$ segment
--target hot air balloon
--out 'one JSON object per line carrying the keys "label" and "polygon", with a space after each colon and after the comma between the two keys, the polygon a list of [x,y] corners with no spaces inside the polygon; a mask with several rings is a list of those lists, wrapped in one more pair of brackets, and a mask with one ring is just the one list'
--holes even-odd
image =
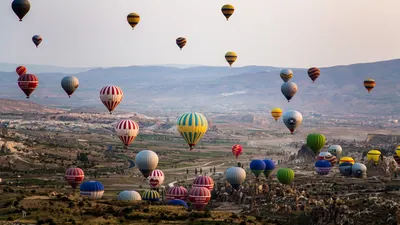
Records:
{"label": "hot air balloon", "polygon": [[278,170],[276,175],[280,183],[285,184],[292,184],[290,183],[294,180],[295,174],[293,170],[289,168],[282,168]]}
{"label": "hot air balloon", "polygon": [[246,177],[246,173],[244,169],[240,167],[231,167],[226,170],[226,178],[227,180],[231,185],[234,189],[238,190],[238,189],[245,179]]}
{"label": "hot air balloon", "polygon": [[339,169],[340,173],[344,176],[351,176],[352,172],[352,168],[353,164],[349,162],[344,162],[340,164],[339,165]]}
{"label": "hot air balloon", "polygon": [[266,160],[263,160],[266,166],[265,170],[263,171],[265,172],[263,172],[266,177],[267,178],[268,178],[275,168],[275,164],[273,160],[269,159],[264,159]]}
{"label": "hot air balloon", "polygon": [[297,85],[293,82],[289,82],[282,83],[281,90],[282,93],[288,101],[289,103],[296,93],[297,93],[298,89]]}
{"label": "hot air balloon", "polygon": [[231,16],[234,12],[234,6],[227,4],[223,6],[222,6],[221,10],[223,14],[226,18],[227,22]]}
{"label": "hot air balloon", "polygon": [[117,197],[117,200],[120,201],[127,201],[131,202],[140,201],[142,200],[141,196],[138,192],[131,190],[127,190],[120,192]]}
{"label": "hot air balloon", "polygon": [[187,41],[186,38],[182,37],[179,37],[176,39],[176,43],[180,49],[181,51],[182,49],[186,44]]}
{"label": "hot air balloon", "polygon": [[19,76],[24,75],[27,73],[27,68],[26,67],[21,65],[22,66],[18,66],[16,69],[16,72]]}
{"label": "hot air balloon", "polygon": [[131,27],[132,27],[132,31],[134,29],[136,25],[140,22],[140,18],[139,14],[135,13],[131,13],[127,16],[127,20]]}
{"label": "hot air balloon", "polygon": [[228,62],[231,67],[232,65],[236,60],[237,58],[237,54],[234,52],[228,52],[225,54],[225,58],[227,62]]}
{"label": "hot air balloon", "polygon": [[158,155],[154,152],[150,150],[142,150],[136,155],[135,159],[136,165],[141,172],[146,178],[150,175],[153,170],[155,170],[158,164],[159,160]]}
{"label": "hot air balloon", "polygon": [[396,155],[400,157],[400,146],[397,146],[395,151]]}
{"label": "hot air balloon", "polygon": [[330,171],[332,166],[331,167],[331,163],[326,160],[319,160],[315,163],[315,167],[317,174],[321,175],[325,175],[329,174]]}
{"label": "hot air balloon", "polygon": [[18,16],[20,22],[21,20],[22,22],[23,17],[29,12],[30,8],[30,2],[27,0],[14,0],[12,3],[12,9],[17,16]]}
{"label": "hot air balloon", "polygon": [[333,166],[336,164],[337,160],[337,158],[330,153],[328,152],[320,152],[317,158],[319,160],[325,160],[330,162],[332,167]]}
{"label": "hot air balloon", "polygon": [[211,191],[212,189],[213,191],[214,183],[214,182],[212,178],[208,176],[197,176],[193,182],[193,187],[204,187]]}
{"label": "hot air balloon", "polygon": [[348,163],[354,164],[355,162],[355,160],[351,157],[346,157],[348,156],[340,158],[339,164],[341,164],[345,162],[350,162]]}
{"label": "hot air balloon", "polygon": [[302,115],[300,112],[291,110],[286,112],[283,115],[283,119],[282,119],[287,128],[289,129],[292,134],[298,127],[302,122]]}
{"label": "hot air balloon", "polygon": [[80,195],[84,197],[88,197],[92,199],[101,199],[104,193],[104,188],[103,184],[97,181],[85,181],[87,182],[83,182],[80,186]]}
{"label": "hot air balloon", "polygon": [[240,144],[236,144],[232,146],[232,153],[236,158],[237,160],[238,158],[241,154],[242,154],[243,150],[242,146]]}
{"label": "hot air balloon", "polygon": [[161,170],[155,169],[157,170],[153,170],[147,178],[147,180],[149,184],[152,188],[156,188],[160,187],[163,183],[165,178],[164,175],[164,174]]}
{"label": "hot air balloon", "polygon": [[399,167],[400,165],[400,158],[396,153],[395,155],[394,153],[393,158],[396,162]]}
{"label": "hot air balloon", "polygon": [[166,197],[167,195],[167,199],[172,200],[178,200],[176,199],[182,200],[186,200],[188,197],[188,192],[186,188],[182,186],[177,186],[179,187],[173,187],[169,188]]}
{"label": "hot air balloon", "polygon": [[36,47],[38,47],[42,41],[42,37],[39,35],[34,35],[32,38],[32,40],[34,43]]}
{"label": "hot air balloon", "polygon": [[369,94],[370,92],[376,85],[376,83],[373,79],[369,78],[370,79],[366,79],[364,82],[364,86],[368,91]]}
{"label": "hot air balloon", "polygon": [[78,88],[79,84],[79,79],[74,76],[67,76],[62,79],[61,84],[62,87],[69,97],[70,98],[71,96],[75,91]]}
{"label": "hot air balloon", "polygon": [[367,167],[364,164],[360,163],[354,163],[352,167],[352,174],[354,177],[361,178],[365,178],[367,174],[366,175],[367,171]]}
{"label": "hot air balloon", "polygon": [[115,86],[104,86],[100,91],[100,98],[103,103],[107,108],[109,111],[111,115],[112,113],[112,111],[119,105],[123,98],[123,93],[121,89],[119,87]]}
{"label": "hot air balloon", "polygon": [[281,79],[285,82],[288,82],[293,76],[293,72],[289,69],[283,69],[280,71],[280,75]]}
{"label": "hot air balloon", "polygon": [[381,153],[379,150],[370,150],[367,154],[367,159],[368,161],[372,160],[376,165],[380,159]]}
{"label": "hot air balloon", "polygon": [[282,116],[283,112],[282,109],[278,108],[274,108],[271,110],[271,114],[273,118],[277,121],[278,121],[278,119]]}
{"label": "hot air balloon", "polygon": [[342,153],[342,147],[339,145],[332,145],[328,148],[328,152],[337,157],[339,157]]}
{"label": "hot air balloon", "polygon": [[316,79],[320,76],[320,71],[319,69],[315,67],[311,67],[307,72],[309,77],[310,77],[313,82],[314,83]]}
{"label": "hot air balloon", "polygon": [[153,190],[146,190],[142,195],[142,199],[145,200],[155,202],[155,201],[159,201],[160,199],[160,195],[157,191]]}
{"label": "hot air balloon", "polygon": [[181,116],[177,121],[177,128],[182,137],[183,137],[188,144],[191,150],[195,147],[196,143],[200,140],[207,131],[208,127],[208,123],[207,120],[204,115],[203,115],[199,113],[186,113]]}
{"label": "hot air balloon", "polygon": [[127,149],[130,144],[134,141],[137,136],[139,132],[139,126],[135,121],[129,120],[122,120],[116,125],[115,130],[116,134],[123,143],[124,144],[126,149]]}
{"label": "hot air balloon", "polygon": [[197,210],[203,210],[210,200],[211,199],[211,195],[210,190],[204,187],[192,187],[190,191],[189,192],[189,200],[192,204],[193,208]]}
{"label": "hot air balloon", "polygon": [[184,207],[184,208],[188,209],[188,206],[186,202],[182,200],[178,199],[174,200],[171,200],[167,202],[167,205],[180,206]]}
{"label": "hot air balloon", "polygon": [[65,179],[70,185],[73,189],[74,189],[82,183],[84,179],[84,172],[82,169],[78,168],[70,168],[66,171],[65,175]]}
{"label": "hot air balloon", "polygon": [[266,168],[266,166],[263,160],[255,159],[250,162],[250,168],[252,172],[257,178],[263,173]]}
{"label": "hot air balloon", "polygon": [[324,135],[319,133],[312,133],[307,136],[306,142],[308,147],[316,154],[323,148],[326,142],[326,139]]}
{"label": "hot air balloon", "polygon": [[39,82],[37,77],[33,74],[27,74],[19,76],[18,80],[18,84],[21,90],[25,93],[27,99],[29,97],[34,90],[35,90],[38,85]]}

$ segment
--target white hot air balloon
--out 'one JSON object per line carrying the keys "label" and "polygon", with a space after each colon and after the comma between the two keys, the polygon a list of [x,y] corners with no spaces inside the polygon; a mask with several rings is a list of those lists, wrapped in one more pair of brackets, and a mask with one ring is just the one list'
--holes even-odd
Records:
{"label": "white hot air balloon", "polygon": [[328,152],[337,157],[339,157],[342,153],[342,147],[339,145],[333,145],[328,148]]}
{"label": "white hot air balloon", "polygon": [[147,181],[152,188],[157,188],[161,186],[163,184],[164,180],[164,174],[161,170],[155,169],[157,170],[153,170],[147,178]]}
{"label": "white hot air balloon", "polygon": [[131,190],[126,190],[121,192],[120,192],[118,196],[117,195],[117,200],[122,201],[138,201],[142,200],[141,196],[138,192]]}
{"label": "white hot air balloon", "polygon": [[287,128],[291,131],[292,134],[301,124],[303,119],[302,115],[300,112],[292,110],[288,111],[286,111],[283,115],[282,119]]}
{"label": "white hot air balloon", "polygon": [[100,99],[105,106],[106,106],[110,113],[111,115],[112,113],[112,111],[119,105],[123,98],[123,92],[119,87],[115,86],[104,86],[100,91]]}
{"label": "white hot air balloon", "polygon": [[246,173],[244,169],[240,167],[231,167],[226,170],[226,178],[233,188],[238,189],[245,179],[246,177]]}
{"label": "white hot air balloon", "polygon": [[133,141],[134,141],[137,136],[139,132],[139,126],[135,121],[129,120],[122,120],[116,125],[115,130],[117,136],[118,136],[125,146],[126,149]]}
{"label": "white hot air balloon", "polygon": [[135,162],[137,167],[146,178],[150,175],[152,171],[156,169],[159,161],[158,155],[154,152],[150,150],[142,150],[137,154],[135,158]]}

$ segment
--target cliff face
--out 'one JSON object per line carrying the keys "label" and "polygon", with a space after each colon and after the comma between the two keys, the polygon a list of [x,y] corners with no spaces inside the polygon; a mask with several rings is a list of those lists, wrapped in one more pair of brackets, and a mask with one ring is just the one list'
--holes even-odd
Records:
{"label": "cliff face", "polygon": [[315,154],[305,143],[298,152],[297,154],[297,158],[304,158],[306,160],[311,160],[315,159]]}

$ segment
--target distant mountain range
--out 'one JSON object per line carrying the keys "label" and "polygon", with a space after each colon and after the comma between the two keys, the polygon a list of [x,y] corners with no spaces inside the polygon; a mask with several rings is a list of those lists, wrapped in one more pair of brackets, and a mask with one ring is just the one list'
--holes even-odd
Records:
{"label": "distant mountain range", "polygon": [[[39,78],[40,84],[29,101],[49,106],[65,108],[92,107],[104,107],[99,99],[99,90],[106,85],[116,85],[122,88],[124,95],[123,101],[117,109],[141,112],[195,111],[206,112],[257,111],[266,111],[274,107],[280,107],[286,110],[290,109],[337,113],[370,113],[379,115],[383,113],[395,114],[400,111],[398,104],[400,83],[400,59],[387,61],[321,68],[321,75],[313,84],[307,74],[307,69],[292,69],[294,73],[293,82],[297,83],[299,90],[289,104],[280,91],[283,82],[279,75],[280,68],[264,66],[224,67],[199,66],[184,68],[178,68],[171,66],[139,66],[104,68],[96,68],[74,74],[80,81],[80,86],[70,100],[60,86],[61,79],[66,75],[61,72],[35,73]],[[0,94],[1,98],[18,99],[25,99],[24,95],[17,85],[17,76],[15,72],[0,72],[0,79],[1,83]],[[363,81],[368,78],[374,78],[378,85],[368,94],[363,85]]]}

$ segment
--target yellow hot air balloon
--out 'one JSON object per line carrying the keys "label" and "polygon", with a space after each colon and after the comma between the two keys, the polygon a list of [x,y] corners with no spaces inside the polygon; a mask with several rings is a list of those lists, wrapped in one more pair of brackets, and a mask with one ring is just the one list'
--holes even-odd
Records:
{"label": "yellow hot air balloon", "polygon": [[226,18],[227,22],[228,20],[234,12],[234,6],[227,4],[225,5],[221,8],[221,10],[223,14]]}
{"label": "yellow hot air balloon", "polygon": [[135,26],[140,22],[140,18],[139,14],[135,13],[131,13],[127,16],[127,20],[130,25],[132,28],[133,30]]}
{"label": "yellow hot air balloon", "polygon": [[188,144],[191,150],[195,147],[196,143],[200,140],[207,131],[208,127],[208,122],[204,115],[203,115],[199,113],[187,113],[185,114],[184,114],[178,119],[177,124],[177,129],[182,136]]}
{"label": "yellow hot air balloon", "polygon": [[397,156],[400,157],[400,146],[397,146],[395,151]]}
{"label": "yellow hot air balloon", "polygon": [[232,65],[236,60],[237,58],[237,54],[234,52],[228,52],[225,54],[225,58],[227,62],[228,62],[231,67]]}
{"label": "yellow hot air balloon", "polygon": [[283,112],[282,109],[278,108],[273,108],[271,112],[272,117],[277,121],[278,121],[278,119],[282,116]]}
{"label": "yellow hot air balloon", "polygon": [[370,161],[370,160],[374,161],[375,164],[377,164],[380,158],[381,152],[378,150],[370,150],[367,154],[367,160]]}
{"label": "yellow hot air balloon", "polygon": [[356,163],[355,162],[355,160],[351,157],[344,157],[340,158],[340,163],[339,164],[343,163],[344,162],[348,162],[352,164]]}

